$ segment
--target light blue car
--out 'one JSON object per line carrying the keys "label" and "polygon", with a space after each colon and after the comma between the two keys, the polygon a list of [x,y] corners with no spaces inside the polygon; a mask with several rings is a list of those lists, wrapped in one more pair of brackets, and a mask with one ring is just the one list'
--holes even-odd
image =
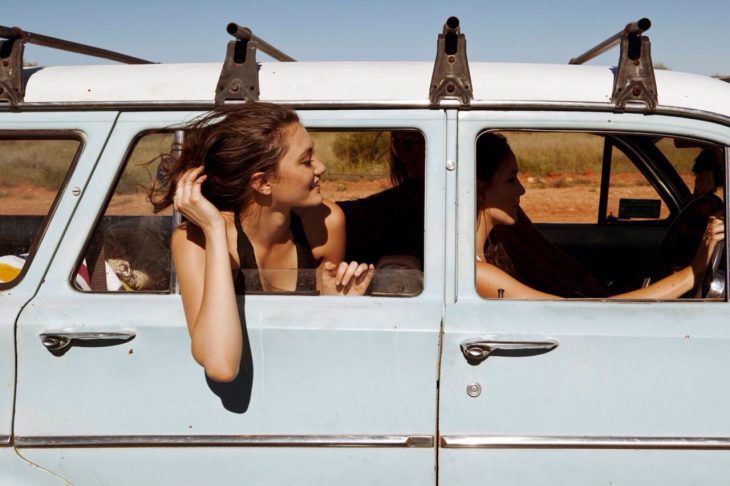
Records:
{"label": "light blue car", "polygon": [[[730,329],[726,254],[718,252],[702,283],[681,298],[661,301],[605,298],[671,273],[690,259],[709,215],[725,212],[730,139],[730,85],[708,77],[652,69],[644,18],[613,40],[624,43],[618,67],[468,63],[458,20],[449,19],[440,37],[435,63],[255,62],[255,50],[271,47],[232,24],[234,37],[224,64],[136,64],[26,68],[20,76],[17,53],[25,40],[14,29],[0,28],[13,54],[0,77],[0,484],[184,484],[331,485],[600,484],[725,485],[730,477]],[[160,154],[174,152],[185,139],[179,127],[218,104],[242,102],[249,98],[294,106],[329,169],[322,193],[340,203],[348,218],[348,256],[379,264],[369,296],[331,297],[309,293],[251,294],[239,300],[247,331],[245,362],[236,381],[225,385],[209,381],[194,360],[169,251],[169,235],[180,219],[176,213],[153,214],[143,187],[156,181]],[[487,130],[503,134],[514,149],[527,190],[521,205],[553,256],[537,254],[528,269],[520,267],[532,247],[513,250],[513,272],[534,286],[566,299],[536,300],[480,297],[475,282],[475,141]],[[395,204],[381,194],[391,188],[388,162],[395,139],[424,147],[412,199]],[[710,189],[704,189],[698,157],[704,152],[711,162]],[[370,149],[364,159],[349,155],[353,146]]]}

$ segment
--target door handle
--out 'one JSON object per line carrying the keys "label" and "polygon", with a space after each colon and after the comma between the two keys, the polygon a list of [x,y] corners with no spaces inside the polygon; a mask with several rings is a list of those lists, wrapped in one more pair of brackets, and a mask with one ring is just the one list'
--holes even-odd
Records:
{"label": "door handle", "polygon": [[473,365],[479,364],[492,354],[504,356],[532,356],[546,353],[554,349],[559,345],[558,341],[552,339],[530,340],[505,340],[476,338],[463,341],[460,346],[461,351],[468,362]]}
{"label": "door handle", "polygon": [[48,351],[57,356],[65,354],[71,346],[92,347],[112,346],[124,343],[134,339],[136,333],[128,330],[111,332],[101,331],[47,331],[39,334],[39,338]]}

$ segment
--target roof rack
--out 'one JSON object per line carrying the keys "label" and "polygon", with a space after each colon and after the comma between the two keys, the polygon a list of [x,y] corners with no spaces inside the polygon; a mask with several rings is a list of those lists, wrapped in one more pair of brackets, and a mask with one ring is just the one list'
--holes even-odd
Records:
{"label": "roof rack", "polygon": [[216,88],[215,105],[223,104],[227,101],[257,101],[259,97],[258,67],[256,63],[256,51],[260,50],[277,60],[283,62],[295,62],[295,59],[287,55],[267,42],[253,34],[250,29],[231,22],[226,26],[226,31],[236,39],[228,43],[226,56]]}
{"label": "roof rack", "polygon": [[0,101],[8,101],[11,106],[16,106],[24,100],[25,88],[22,77],[24,45],[28,43],[120,62],[130,64],[151,64],[151,61],[96,47],[25,31],[17,27],[10,27],[0,26]]}
{"label": "roof rack", "polygon": [[642,18],[635,22],[628,23],[623,30],[615,34],[584,53],[570,60],[568,64],[581,64],[605,52],[620,43],[620,54],[618,66],[615,72],[614,82],[611,100],[614,104],[616,111],[625,111],[627,103],[643,103],[647,112],[655,112],[658,101],[657,88],[651,56],[651,48],[650,39],[642,34],[651,27],[651,21],[647,18]]}
{"label": "roof rack", "polygon": [[442,100],[458,100],[462,108],[469,108],[473,95],[470,73],[466,52],[466,42],[465,35],[460,32],[460,23],[457,17],[453,16],[448,18],[443,27],[442,33],[438,35],[437,44],[437,52],[429,92],[429,96],[432,107],[438,107]]}

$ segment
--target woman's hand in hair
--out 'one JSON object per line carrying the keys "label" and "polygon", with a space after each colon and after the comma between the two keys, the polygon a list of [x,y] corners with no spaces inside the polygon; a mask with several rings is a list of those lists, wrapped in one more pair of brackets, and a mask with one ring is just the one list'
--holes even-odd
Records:
{"label": "woman's hand in hair", "polygon": [[323,265],[321,279],[321,293],[324,295],[364,295],[373,277],[375,271],[374,266],[363,263],[359,264],[356,262],[342,262],[338,265],[327,260]]}
{"label": "woman's hand in hair", "polygon": [[203,172],[203,166],[199,166],[185,171],[180,177],[177,182],[174,200],[174,208],[181,213],[192,223],[199,227],[206,234],[213,228],[224,224],[224,220],[218,209],[202,195],[201,188],[202,184],[207,177]]}

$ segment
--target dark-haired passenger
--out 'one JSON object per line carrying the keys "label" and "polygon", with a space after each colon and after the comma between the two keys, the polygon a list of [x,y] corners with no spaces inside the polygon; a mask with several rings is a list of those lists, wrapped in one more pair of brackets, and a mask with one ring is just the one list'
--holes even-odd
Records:
{"label": "dark-haired passenger", "polygon": [[268,103],[247,103],[242,105],[219,108],[188,126],[182,154],[170,160],[165,180],[171,182],[152,194],[157,212],[172,204],[188,219],[172,235],[172,255],[191,339],[193,358],[204,367],[207,376],[216,382],[229,382],[237,377],[241,361],[243,336],[236,295],[254,291],[318,291],[330,295],[361,295],[366,291],[374,272],[373,265],[343,262],[345,247],[345,223],[342,211],[333,203],[323,199],[318,185],[325,168],[316,155],[308,133],[292,110]]}

